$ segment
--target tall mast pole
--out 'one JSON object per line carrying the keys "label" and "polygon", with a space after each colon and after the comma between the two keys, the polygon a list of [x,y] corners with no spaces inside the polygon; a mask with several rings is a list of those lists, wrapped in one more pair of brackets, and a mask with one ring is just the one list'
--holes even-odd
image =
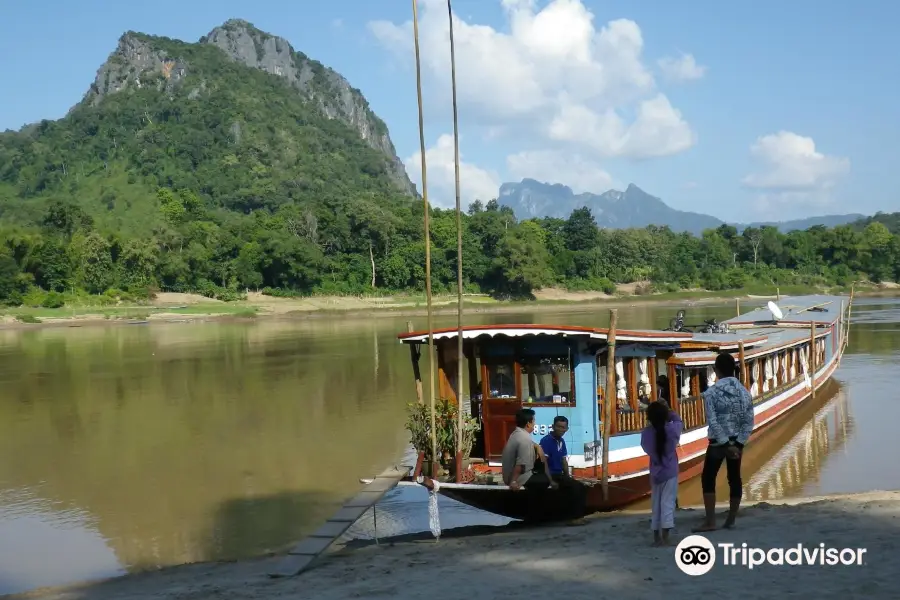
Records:
{"label": "tall mast pole", "polygon": [[463,429],[464,425],[463,410],[463,366],[464,352],[463,329],[463,269],[460,176],[459,141],[458,119],[456,85],[455,52],[453,29],[453,15],[451,0],[447,0],[447,5],[449,21],[449,30],[452,98],[454,138],[455,196],[457,235],[457,296],[458,312],[457,337],[458,341],[457,374],[457,391],[458,409],[456,471],[457,482],[462,481],[463,443]]}
{"label": "tall mast pole", "polygon": [[428,336],[430,423],[432,454],[431,477],[437,477],[439,460],[437,449],[435,405],[435,385],[434,356],[435,352],[433,330],[430,242],[430,231],[429,206],[427,188],[426,150],[425,146],[421,73],[421,66],[419,44],[418,15],[417,0],[412,0],[416,70],[416,78],[421,164],[422,190],[424,209],[424,229],[426,260],[426,295]]}

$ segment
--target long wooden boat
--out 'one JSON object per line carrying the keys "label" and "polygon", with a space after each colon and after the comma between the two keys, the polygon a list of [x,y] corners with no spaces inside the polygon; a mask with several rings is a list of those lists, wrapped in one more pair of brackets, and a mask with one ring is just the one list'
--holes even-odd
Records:
{"label": "long wooden boat", "polygon": [[[767,427],[809,398],[834,375],[846,346],[852,297],[815,295],[785,298],[780,306],[772,303],[718,324],[708,324],[699,332],[685,330],[681,311],[668,330],[617,330],[614,369],[616,395],[608,440],[602,439],[609,330],[604,328],[531,324],[481,325],[462,328],[469,396],[462,398],[462,410],[476,418],[481,426],[464,474],[451,480],[417,475],[414,479],[431,490],[464,503],[506,517],[527,520],[554,519],[563,512],[553,493],[542,494],[537,502],[534,495],[507,489],[500,478],[501,452],[515,426],[514,415],[521,407],[532,408],[536,414],[535,443],[548,433],[557,414],[568,418],[569,428],[566,438],[572,475],[587,488],[585,514],[617,508],[649,495],[649,459],[640,446],[640,432],[646,424],[646,405],[663,394],[686,423],[678,451],[681,482],[699,474],[708,443],[704,404],[700,394],[715,382],[713,364],[719,351],[733,353],[739,364],[739,377],[754,398],[755,423],[751,443],[757,443]],[[440,398],[456,403],[457,328],[433,330]],[[608,443],[608,495],[599,486],[602,444]],[[428,345],[428,332],[414,331],[397,335],[403,344]],[[668,378],[668,390],[660,390],[657,383],[661,374]],[[410,352],[416,362],[421,352]]]}

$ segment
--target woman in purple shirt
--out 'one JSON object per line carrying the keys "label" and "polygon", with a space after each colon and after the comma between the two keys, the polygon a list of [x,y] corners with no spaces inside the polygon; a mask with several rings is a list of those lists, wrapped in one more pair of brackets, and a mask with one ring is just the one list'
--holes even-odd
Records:
{"label": "woman in purple shirt", "polygon": [[683,428],[683,423],[679,415],[662,402],[656,401],[649,405],[647,411],[648,426],[641,433],[641,447],[649,457],[650,463],[649,472],[651,484],[652,513],[651,524],[655,546],[668,545],[670,531],[674,526],[674,514],[676,506],[679,468],[677,450]]}

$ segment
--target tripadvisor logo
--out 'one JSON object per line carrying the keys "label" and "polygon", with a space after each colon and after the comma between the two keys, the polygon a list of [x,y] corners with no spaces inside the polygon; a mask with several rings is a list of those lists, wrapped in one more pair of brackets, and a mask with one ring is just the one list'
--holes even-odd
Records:
{"label": "tripadvisor logo", "polygon": [[716,553],[713,545],[705,536],[691,535],[681,540],[675,549],[675,561],[680,570],[688,575],[695,576],[704,575],[712,569],[716,561]]}
{"label": "tripadvisor logo", "polygon": [[[738,546],[733,543],[717,543],[721,553],[721,564],[725,566],[741,566],[749,569],[766,564],[780,566],[816,565],[820,566],[855,565],[859,566],[864,564],[863,558],[867,550],[863,548],[839,548],[826,547],[824,543],[811,547],[806,547],[801,544],[792,547],[763,549],[749,546],[746,542]],[[708,573],[715,565],[717,561],[716,547],[705,536],[691,535],[683,539],[675,548],[675,562],[679,569],[687,575],[696,576]]]}

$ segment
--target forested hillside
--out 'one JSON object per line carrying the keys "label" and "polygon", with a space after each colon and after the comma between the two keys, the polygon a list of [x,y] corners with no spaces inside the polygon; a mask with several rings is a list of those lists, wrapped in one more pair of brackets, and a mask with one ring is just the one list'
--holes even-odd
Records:
{"label": "forested hillside", "polygon": [[879,212],[872,216],[859,220],[855,225],[860,231],[872,223],[880,223],[886,226],[889,231],[894,234],[900,234],[900,212],[892,213],[883,213]]}
{"label": "forested hillside", "polygon": [[[424,283],[423,209],[399,174],[384,124],[340,84],[344,79],[278,41],[257,36],[262,58],[269,46],[298,66],[294,80],[229,56],[219,35],[196,45],[129,32],[123,38],[85,97],[65,118],[0,134],[0,302],[57,305],[72,293],[145,296],[154,290],[193,291],[225,299],[237,298],[247,288],[283,294],[352,294],[423,289]],[[740,235],[726,225],[697,237],[657,227],[627,230],[600,230],[588,209],[575,210],[568,219],[517,220],[511,209],[477,201],[464,217],[464,273],[468,290],[516,296],[544,286],[611,290],[614,283],[651,280],[657,290],[699,286],[714,290],[739,287],[750,282],[822,284],[897,279],[900,239],[878,220],[868,224],[782,233],[773,228],[747,229]],[[456,224],[452,211],[432,211],[432,254],[435,291],[455,287]]]}

